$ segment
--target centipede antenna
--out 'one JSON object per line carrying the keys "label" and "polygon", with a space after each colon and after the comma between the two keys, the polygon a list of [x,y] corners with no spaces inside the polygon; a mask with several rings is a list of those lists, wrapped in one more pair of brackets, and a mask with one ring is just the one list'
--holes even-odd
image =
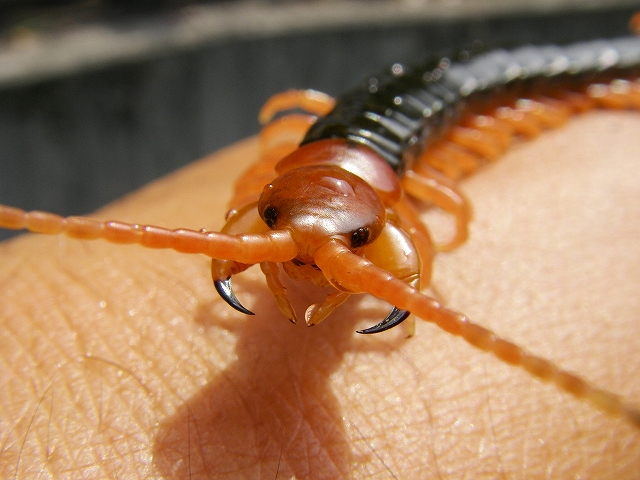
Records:
{"label": "centipede antenna", "polygon": [[[505,363],[520,367],[539,379],[551,382],[560,389],[574,396],[588,401],[596,407],[613,415],[626,418],[636,426],[640,426],[640,413],[636,408],[626,405],[620,396],[596,387],[580,377],[559,367],[547,359],[531,354],[516,344],[501,337],[494,332],[470,321],[467,317],[460,313],[446,308],[434,298],[421,293],[410,285],[396,278],[388,272],[376,266],[368,260],[352,253],[345,245],[337,241],[324,243],[315,253],[316,263],[333,282],[346,290],[357,292],[365,291],[379,298],[399,305],[425,321],[434,324],[444,331],[461,338],[471,345],[492,354]],[[370,333],[365,330],[357,333]]]}
{"label": "centipede antenna", "polygon": [[182,253],[203,254],[213,258],[238,261],[247,264],[252,264],[267,261],[281,262],[290,260],[298,254],[299,248],[288,231],[271,231],[263,233],[231,235],[218,232],[205,232],[186,229],[170,229],[150,225],[132,224],[115,221],[104,222],[85,217],[63,217],[52,213],[37,211],[28,212],[18,208],[0,205],[0,228],[19,230],[24,229],[35,233],[52,234],[63,234],[72,238],[87,240],[101,239],[118,244],[138,244],[148,248],[161,249],[168,248]]}
{"label": "centipede antenna", "polygon": [[231,281],[230,277],[225,280],[215,280],[214,283],[215,288],[218,293],[225,301],[229,305],[239,312],[249,315],[254,315],[254,313],[249,310],[241,304],[235,295],[232,288]]}
{"label": "centipede antenna", "polygon": [[387,317],[379,323],[371,327],[362,330],[358,330],[357,333],[362,334],[370,334],[379,333],[392,328],[398,325],[404,321],[410,314],[410,312],[406,310],[401,310],[394,306],[393,308]]}

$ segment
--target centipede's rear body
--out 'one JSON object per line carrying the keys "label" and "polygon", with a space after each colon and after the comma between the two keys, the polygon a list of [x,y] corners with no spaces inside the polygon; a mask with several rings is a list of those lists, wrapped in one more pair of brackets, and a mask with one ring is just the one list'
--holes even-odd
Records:
{"label": "centipede's rear body", "polygon": [[[492,109],[532,95],[571,101],[569,94],[585,94],[589,84],[607,84],[614,79],[637,79],[640,66],[640,37],[626,37],[617,39],[582,42],[566,46],[524,46],[511,51],[500,49],[477,54],[470,50],[462,50],[451,56],[437,56],[416,67],[409,68],[397,63],[379,74],[369,77],[363,85],[337,99],[335,108],[311,127],[303,139],[304,144],[327,138],[347,138],[373,149],[400,174],[411,167],[417,155],[459,122],[465,112],[486,113]],[[634,100],[638,105],[638,86],[636,82]],[[592,104],[598,98],[591,94]]]}

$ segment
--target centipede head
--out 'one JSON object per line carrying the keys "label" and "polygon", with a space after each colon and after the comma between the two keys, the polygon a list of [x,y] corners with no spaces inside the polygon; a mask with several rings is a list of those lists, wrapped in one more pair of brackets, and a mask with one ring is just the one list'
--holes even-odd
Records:
{"label": "centipede head", "polygon": [[386,222],[386,209],[376,192],[361,178],[342,169],[326,165],[300,167],[285,173],[266,186],[258,202],[258,212],[265,223],[271,230],[289,230],[301,250],[296,260],[305,263],[313,262],[314,251],[332,238],[340,238],[351,250],[356,250],[374,241],[380,234]]}
{"label": "centipede head", "polygon": [[[330,243],[339,242],[352,254],[359,255],[362,249],[377,239],[385,227],[387,221],[385,204],[375,189],[359,176],[337,166],[326,164],[305,165],[287,170],[265,187],[257,204],[257,212],[263,224],[260,228],[253,223],[247,222],[255,232],[265,226],[273,232],[287,232],[299,251],[295,257],[281,263],[284,272],[295,280],[309,280],[319,286],[333,285],[341,293],[332,295],[322,304],[311,305],[304,316],[308,325],[314,325],[324,318],[351,293],[357,292],[342,287],[339,282],[333,282],[316,264],[315,256],[318,249]],[[230,278],[232,274],[244,270],[248,265],[214,259],[212,263],[212,274],[217,291],[227,303],[240,312],[251,314],[236,298],[231,287]],[[267,277],[267,282],[283,314],[295,324],[296,315],[288,300],[284,289],[277,277],[277,268],[267,262],[262,264],[263,271]],[[391,328],[407,318],[409,312],[395,308],[382,322],[359,333],[375,333]],[[244,219],[256,218],[246,211],[230,221],[244,224]]]}
{"label": "centipede head", "polygon": [[[386,223],[386,208],[376,191],[360,177],[338,167],[324,164],[300,167],[284,173],[265,188],[258,202],[258,212],[268,227],[275,230],[288,229],[301,250],[297,257],[283,264],[284,271],[293,279],[308,279],[319,285],[327,285],[329,281],[315,264],[314,256],[317,249],[331,241],[338,240],[354,253],[378,238]],[[409,313],[394,307],[389,315],[380,323],[357,333],[377,333],[391,328],[406,319]],[[312,305],[307,311],[307,322],[311,325],[324,318],[325,314],[312,313],[323,309],[318,305]],[[283,312],[291,312],[290,307],[284,307]],[[284,303],[288,306],[288,301],[280,299]]]}

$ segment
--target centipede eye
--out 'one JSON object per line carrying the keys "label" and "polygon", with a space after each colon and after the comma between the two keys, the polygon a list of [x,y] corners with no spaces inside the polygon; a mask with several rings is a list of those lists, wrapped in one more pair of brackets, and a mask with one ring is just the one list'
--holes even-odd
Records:
{"label": "centipede eye", "polygon": [[358,248],[366,244],[370,236],[370,232],[369,228],[365,227],[360,227],[351,234],[351,248]]}
{"label": "centipede eye", "polygon": [[272,229],[276,227],[275,226],[277,221],[277,213],[276,209],[272,206],[268,206],[263,212],[263,218],[267,226]]}

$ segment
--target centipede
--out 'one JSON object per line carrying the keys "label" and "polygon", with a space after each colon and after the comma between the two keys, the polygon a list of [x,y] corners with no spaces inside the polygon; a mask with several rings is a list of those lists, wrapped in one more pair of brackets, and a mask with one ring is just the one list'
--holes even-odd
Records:
{"label": "centipede", "polygon": [[[340,305],[352,295],[365,293],[390,303],[392,309],[381,322],[356,332],[365,335],[378,334],[404,323],[413,337],[415,317],[426,321],[513,366],[517,367],[614,416],[624,418],[640,429],[640,410],[615,394],[597,386],[485,328],[424,292],[430,284],[434,256],[462,246],[467,239],[473,210],[459,187],[459,182],[502,155],[516,139],[530,139],[564,124],[570,117],[596,108],[640,110],[640,38],[635,35],[613,39],[580,42],[563,46],[551,45],[477,51],[475,47],[432,57],[414,67],[396,63],[336,99],[312,90],[291,90],[271,97],[261,111],[261,160],[241,175],[221,231],[177,229],[24,210],[0,205],[0,227],[88,240],[102,239],[115,244],[135,244],[154,249],[166,249],[211,257],[211,274],[215,290],[232,309],[251,315],[233,291],[232,278],[257,263],[282,315],[294,324],[299,320],[282,280],[283,275],[333,289],[322,302],[310,305],[304,313],[304,321],[309,327],[339,315]],[[448,213],[454,219],[455,231],[451,238],[436,243],[420,216],[416,200]],[[640,32],[640,14],[632,18],[631,29]]]}

